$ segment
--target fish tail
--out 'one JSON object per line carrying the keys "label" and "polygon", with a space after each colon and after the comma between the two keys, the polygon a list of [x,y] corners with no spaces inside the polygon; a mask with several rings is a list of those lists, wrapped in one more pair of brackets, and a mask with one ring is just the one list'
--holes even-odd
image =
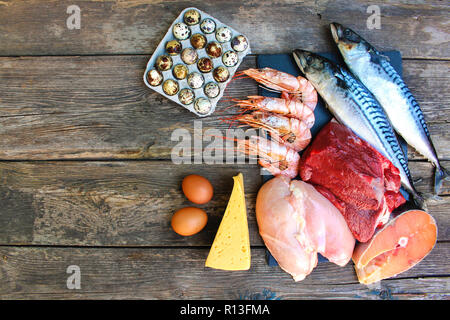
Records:
{"label": "fish tail", "polygon": [[426,202],[428,198],[428,196],[418,192],[416,192],[412,194],[413,196],[413,201],[416,206],[421,209],[425,211],[427,211],[427,206]]}
{"label": "fish tail", "polygon": [[436,166],[435,173],[434,191],[436,195],[440,193],[439,192],[443,182],[443,180],[449,180],[450,174],[450,172],[445,168],[440,166]]}

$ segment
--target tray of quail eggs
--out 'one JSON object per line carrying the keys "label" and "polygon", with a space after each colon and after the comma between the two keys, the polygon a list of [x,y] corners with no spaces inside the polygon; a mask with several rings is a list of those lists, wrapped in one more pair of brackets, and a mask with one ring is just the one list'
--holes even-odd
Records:
{"label": "tray of quail eggs", "polygon": [[245,36],[204,12],[195,8],[186,8],[177,17],[149,60],[144,75],[144,81],[147,86],[201,117],[207,116],[213,113],[218,102],[223,95],[226,86],[233,76],[245,56],[251,52],[248,40]]}

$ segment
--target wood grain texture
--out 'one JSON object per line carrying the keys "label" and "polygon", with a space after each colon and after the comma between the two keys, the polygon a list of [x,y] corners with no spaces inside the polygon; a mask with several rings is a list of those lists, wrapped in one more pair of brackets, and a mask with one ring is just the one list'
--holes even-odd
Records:
{"label": "wood grain texture", "polygon": [[[0,2],[0,55],[81,55],[104,54],[149,54],[154,50],[173,21],[185,7],[194,6],[212,15],[248,36],[254,53],[274,53],[289,52],[295,47],[318,51],[328,51],[334,48],[328,28],[328,23],[337,22],[349,25],[380,49],[399,49],[405,57],[428,58],[449,58],[449,45],[448,22],[450,15],[447,3],[443,1],[415,1],[406,3],[402,1],[391,1],[387,2],[359,0],[350,2],[322,0],[318,1],[237,1],[202,1],[196,0],[188,2],[179,1],[141,0],[124,1],[120,0],[88,0],[75,2],[81,9],[81,30],[69,30],[66,25],[66,21],[69,16],[66,12],[68,6],[75,3],[70,0],[27,0],[21,1],[5,0]],[[370,5],[379,5],[381,16],[381,29],[368,30],[367,19],[372,14],[366,11]]]}
{"label": "wood grain texture", "polygon": [[[96,56],[91,57],[46,57],[0,58],[0,102],[0,159],[7,160],[88,159],[170,159],[171,150],[179,141],[171,141],[171,134],[175,129],[184,128],[193,134],[195,120],[200,119],[190,112],[146,87],[142,78],[148,56]],[[417,98],[425,114],[439,157],[443,159],[450,159],[450,122],[450,94],[446,87],[450,76],[450,61],[436,61],[405,60],[404,65],[404,78]],[[245,79],[231,82],[224,93],[226,97],[240,98],[256,93],[257,87],[254,81]],[[201,120],[204,130],[216,128],[222,130],[230,127],[220,120],[236,110],[231,109],[221,113],[230,103],[222,100],[215,114]],[[242,62],[241,69],[256,66],[255,56],[250,56]],[[423,159],[410,148],[409,159]]]}
{"label": "wood grain texture", "polygon": [[[203,267],[209,248],[168,248],[163,250],[154,248],[42,248],[0,247],[0,298],[7,299],[322,299],[331,297],[335,299],[449,299],[450,283],[447,278],[440,278],[439,275],[450,274],[449,265],[441,262],[449,259],[450,243],[438,243],[432,252],[421,262],[413,268],[392,279],[384,280],[375,285],[367,286],[358,283],[352,263],[344,267],[339,267],[331,263],[320,263],[304,281],[296,283],[289,275],[277,267],[269,267],[265,261],[265,250],[261,248],[252,248],[251,270],[230,272]],[[65,271],[70,264],[79,266],[81,273],[81,290],[68,290],[65,282],[69,276]]]}
{"label": "wood grain texture", "polygon": [[[3,227],[0,233],[0,245],[50,245],[83,246],[210,246],[213,240],[226,207],[232,188],[232,176],[242,171],[245,181],[245,188],[251,244],[255,246],[263,246],[262,240],[259,235],[255,215],[256,194],[263,182],[257,165],[178,165],[165,161],[131,161],[97,162],[66,161],[62,162],[0,162],[0,204],[0,223]],[[184,196],[180,188],[183,177],[193,173],[199,173],[208,178],[214,186],[215,194],[211,202],[202,206],[208,213],[209,219],[206,229],[193,237],[183,237],[174,233],[170,226],[170,220],[173,213],[183,207],[193,205]],[[439,231],[439,241],[450,241],[450,190],[447,182],[442,190],[444,196],[442,202],[429,205],[429,211],[437,220]],[[411,167],[414,178],[424,178],[417,186],[419,191],[428,192],[432,190],[431,179],[432,175],[431,164],[413,161]]]}

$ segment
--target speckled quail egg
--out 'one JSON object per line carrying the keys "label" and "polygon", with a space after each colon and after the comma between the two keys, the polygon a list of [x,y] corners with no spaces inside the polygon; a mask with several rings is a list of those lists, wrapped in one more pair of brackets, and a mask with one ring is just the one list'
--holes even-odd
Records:
{"label": "speckled quail egg", "polygon": [[207,114],[211,109],[211,103],[208,99],[204,98],[199,98],[195,101],[194,108],[199,114]]}
{"label": "speckled quail egg", "polygon": [[232,36],[232,33],[230,29],[226,27],[221,27],[217,29],[216,34],[216,39],[220,42],[222,43],[230,41]]}
{"label": "speckled quail egg", "polygon": [[207,73],[213,70],[214,66],[212,61],[210,58],[204,57],[200,59],[199,60],[197,64],[198,69],[203,73]]}
{"label": "speckled quail egg", "polygon": [[208,34],[214,33],[216,26],[215,22],[212,19],[208,18],[207,18],[203,20],[200,25],[200,29],[201,29],[203,33]]}
{"label": "speckled quail egg", "polygon": [[180,40],[184,40],[188,39],[191,33],[191,31],[188,26],[184,23],[180,22],[181,23],[176,23],[173,27],[173,34],[176,39]]}
{"label": "speckled quail egg", "polygon": [[183,50],[181,54],[181,58],[183,61],[184,62],[189,65],[196,63],[197,59],[198,59],[198,55],[196,50],[192,48],[187,48]]}
{"label": "speckled quail egg", "polygon": [[193,9],[189,9],[191,10],[186,11],[184,15],[184,21],[186,24],[191,26],[199,23],[201,19],[201,15],[200,14],[197,10]]}
{"label": "speckled quail egg", "polygon": [[163,76],[161,72],[155,69],[154,69],[147,71],[147,74],[146,79],[147,77],[147,82],[152,86],[158,86],[162,83],[163,79]]}
{"label": "speckled quail egg", "polygon": [[192,46],[197,49],[202,49],[206,46],[207,40],[205,36],[201,34],[197,33],[192,36],[190,40]]}
{"label": "speckled quail egg", "polygon": [[180,91],[178,97],[181,103],[185,104],[183,105],[188,105],[194,102],[195,96],[194,92],[191,89],[185,88],[181,90]]}
{"label": "speckled quail egg", "polygon": [[176,94],[178,92],[179,88],[178,84],[175,80],[169,79],[163,83],[163,90],[167,95],[172,96]]}
{"label": "speckled quail egg", "polygon": [[234,37],[231,42],[231,45],[234,50],[240,52],[245,51],[248,47],[248,42],[246,38],[242,35],[237,35],[239,36]]}
{"label": "speckled quail egg", "polygon": [[197,89],[202,87],[204,83],[204,78],[200,73],[196,72],[192,72],[192,73],[188,75],[187,81],[189,86],[194,89]]}
{"label": "speckled quail egg", "polygon": [[204,90],[205,95],[210,98],[215,98],[219,95],[220,91],[220,90],[219,86],[215,83],[214,82],[210,82],[205,85]]}
{"label": "speckled quail egg", "polygon": [[230,67],[231,67],[235,66],[238,62],[239,59],[237,53],[234,51],[230,50],[230,51],[225,52],[223,56],[222,55],[222,60],[225,66]]}
{"label": "speckled quail egg", "polygon": [[211,42],[209,43],[208,43],[205,50],[209,57],[210,56],[212,58],[219,58],[222,54],[222,47],[219,43],[215,42]]}
{"label": "speckled quail egg", "polygon": [[175,65],[173,69],[173,75],[176,79],[181,80],[186,78],[188,73],[188,69],[185,65],[181,64],[177,64],[179,65]]}
{"label": "speckled quail egg", "polygon": [[173,64],[173,62],[170,56],[164,55],[162,55],[158,57],[155,64],[156,68],[160,71],[165,71],[170,70]]}
{"label": "speckled quail egg", "polygon": [[227,81],[230,75],[228,70],[226,67],[220,66],[215,69],[214,68],[213,75],[214,79],[218,82],[223,82]]}
{"label": "speckled quail egg", "polygon": [[168,54],[173,56],[176,55],[180,54],[182,50],[182,44],[177,40],[172,40],[166,43],[166,50]]}

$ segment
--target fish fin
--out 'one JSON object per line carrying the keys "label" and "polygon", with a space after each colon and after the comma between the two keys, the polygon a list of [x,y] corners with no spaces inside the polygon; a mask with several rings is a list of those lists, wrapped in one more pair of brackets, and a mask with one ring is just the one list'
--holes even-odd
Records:
{"label": "fish fin", "polygon": [[443,182],[443,180],[449,180],[450,178],[450,173],[447,169],[443,167],[437,166],[435,170],[435,174],[434,191],[436,195],[438,194]]}
{"label": "fish fin", "polygon": [[429,196],[427,195],[423,195],[422,193],[418,193],[413,194],[413,201],[416,206],[421,209],[425,211],[427,211],[427,199],[429,199]]}

